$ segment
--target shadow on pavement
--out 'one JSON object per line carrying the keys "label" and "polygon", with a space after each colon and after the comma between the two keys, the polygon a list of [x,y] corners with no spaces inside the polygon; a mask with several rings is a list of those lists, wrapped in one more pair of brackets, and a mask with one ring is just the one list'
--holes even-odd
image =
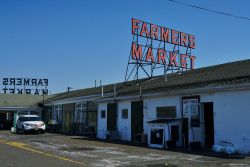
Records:
{"label": "shadow on pavement", "polygon": [[74,136],[70,138],[77,140],[96,141],[106,143],[124,145],[130,146],[141,147],[156,150],[164,150],[166,151],[180,153],[189,154],[202,156],[213,157],[224,159],[244,159],[248,157],[250,157],[249,155],[241,154],[231,154],[231,155],[224,153],[217,153],[207,149],[193,150],[188,149],[184,148],[175,148],[167,149],[151,148],[146,145],[147,144],[142,144],[125,141],[115,140],[110,141],[110,140],[99,139],[94,137],[78,136]]}

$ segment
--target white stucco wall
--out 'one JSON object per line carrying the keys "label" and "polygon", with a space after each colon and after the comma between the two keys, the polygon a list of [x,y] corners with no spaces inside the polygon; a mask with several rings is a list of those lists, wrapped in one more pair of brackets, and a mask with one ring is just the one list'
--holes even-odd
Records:
{"label": "white stucco wall", "polygon": [[215,140],[215,144],[220,144],[222,140],[224,140],[233,143],[241,152],[250,153],[250,91],[236,91],[232,92],[228,92],[218,93],[214,94],[214,118]]}
{"label": "white stucco wall", "polygon": [[[232,91],[200,94],[200,103],[209,102],[213,102],[214,112],[214,130],[215,144],[221,144],[222,141],[227,141],[233,143],[234,145],[240,152],[245,153],[250,152],[250,90],[248,91]],[[177,117],[181,117],[181,96],[173,96],[169,97],[150,98],[144,99],[143,105],[144,118],[143,122],[144,134],[148,134],[149,131],[147,122],[151,120],[156,119],[156,107],[172,106],[176,106]],[[122,140],[131,140],[131,101],[120,101],[118,104],[118,129],[121,134]],[[105,119],[101,118],[101,110],[107,110],[107,103],[100,103],[98,106],[98,120],[97,137],[102,138],[106,138],[105,134],[107,127],[107,112]],[[201,140],[204,144],[203,126],[199,130],[194,128],[196,140]],[[122,115],[121,113],[122,109],[128,109],[128,119],[122,119]],[[189,137],[190,142],[194,140],[191,133]],[[191,132],[190,128],[188,132]],[[202,113],[202,107],[201,110]]]}
{"label": "white stucco wall", "polygon": [[[214,93],[200,94],[200,103],[209,102],[214,102],[214,130],[215,144],[221,144],[222,141],[227,141],[233,143],[234,145],[240,152],[245,153],[250,152],[250,95],[250,91],[229,91],[225,92],[220,92]],[[181,115],[181,96],[171,96],[173,97],[150,98],[144,100],[144,133],[149,133],[147,121],[157,118],[156,117],[156,107],[171,106],[176,106],[177,110],[177,117]],[[192,132],[191,125],[189,128],[189,142],[196,141],[201,141],[204,145],[203,125],[199,128],[194,127]],[[194,133],[195,139],[193,138],[193,131]],[[201,110],[202,113],[202,107]]]}
{"label": "white stucco wall", "polygon": [[[117,118],[118,118],[117,122],[117,126],[121,139],[122,140],[131,141],[131,102],[129,101],[122,101],[118,103],[118,113]],[[123,119],[122,116],[122,110],[124,109],[128,109],[128,119]]]}
{"label": "white stucco wall", "polygon": [[[105,103],[99,103],[98,106],[97,122],[97,137],[102,139],[106,139],[107,123],[107,104]],[[105,118],[101,118],[101,111],[104,110],[105,110]]]}

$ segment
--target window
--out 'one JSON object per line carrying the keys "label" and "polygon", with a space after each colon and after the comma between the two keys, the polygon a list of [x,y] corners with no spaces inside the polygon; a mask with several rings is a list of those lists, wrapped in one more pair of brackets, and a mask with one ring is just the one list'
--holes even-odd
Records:
{"label": "window", "polygon": [[38,111],[30,111],[31,116],[32,115],[35,115],[40,116],[40,112]]}
{"label": "window", "polygon": [[105,110],[101,110],[101,118],[105,118],[106,116],[106,111]]}
{"label": "window", "polygon": [[81,110],[86,109],[87,105],[86,103],[76,103],[75,106],[76,111],[77,110]]}
{"label": "window", "polygon": [[81,123],[85,122],[87,113],[87,107],[86,103],[76,103],[75,106],[75,117],[74,119],[76,123]]}
{"label": "window", "polygon": [[19,117],[19,120],[23,122],[26,121],[38,121],[42,120],[38,117]]}
{"label": "window", "polygon": [[7,112],[6,115],[6,119],[7,121],[11,121],[13,119],[12,114]]}
{"label": "window", "polygon": [[53,116],[53,120],[57,122],[55,123],[58,123],[62,121],[62,105],[55,105],[54,107]]}
{"label": "window", "polygon": [[166,107],[157,107],[157,118],[176,118],[176,106],[168,106]]}
{"label": "window", "polygon": [[18,111],[18,113],[19,117],[21,115],[28,115],[28,111]]}
{"label": "window", "polygon": [[128,119],[128,109],[122,109],[122,119]]}

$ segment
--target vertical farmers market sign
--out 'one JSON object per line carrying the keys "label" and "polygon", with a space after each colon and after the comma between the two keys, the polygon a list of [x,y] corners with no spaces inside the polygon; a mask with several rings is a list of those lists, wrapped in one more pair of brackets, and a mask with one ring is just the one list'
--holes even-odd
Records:
{"label": "vertical farmers market sign", "polygon": [[24,94],[43,95],[47,95],[48,93],[48,88],[47,90],[48,84],[48,79],[27,78],[2,78],[2,93],[7,94]]}
{"label": "vertical farmers market sign", "polygon": [[[196,57],[192,54],[192,50],[196,48],[196,40],[194,35],[186,33],[165,27],[132,18],[132,32],[133,38],[130,53],[126,74],[125,81],[129,79],[129,78],[135,70],[135,78],[138,79],[139,71],[137,70],[141,69],[148,77],[152,77],[155,70],[162,67],[164,70],[164,75],[170,72],[173,73],[179,71],[179,72],[194,69]],[[129,66],[134,66],[130,72],[129,70]]]}

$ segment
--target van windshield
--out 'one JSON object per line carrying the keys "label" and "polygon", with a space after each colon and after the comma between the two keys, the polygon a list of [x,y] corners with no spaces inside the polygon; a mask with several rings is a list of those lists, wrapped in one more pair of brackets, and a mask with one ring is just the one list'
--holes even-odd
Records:
{"label": "van windshield", "polygon": [[22,117],[18,119],[21,121],[40,121],[40,117]]}

